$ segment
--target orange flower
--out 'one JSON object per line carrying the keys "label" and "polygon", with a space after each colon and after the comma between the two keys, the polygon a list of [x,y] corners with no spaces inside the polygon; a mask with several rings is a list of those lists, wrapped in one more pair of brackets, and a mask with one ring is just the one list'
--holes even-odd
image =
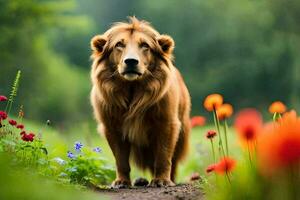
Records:
{"label": "orange flower", "polygon": [[280,101],[276,101],[272,103],[269,107],[269,111],[271,114],[278,113],[282,114],[282,113],[286,112],[286,106]]}
{"label": "orange flower", "polygon": [[268,127],[263,129],[263,135],[259,138],[257,147],[258,165],[261,172],[266,175],[271,175],[282,170],[291,168],[291,166],[299,166],[300,162],[300,119],[296,116],[294,111],[285,114],[282,118],[279,123],[274,122],[272,128]]}
{"label": "orange flower", "polygon": [[205,125],[206,119],[205,117],[201,116],[195,116],[191,118],[190,123],[191,121],[191,126],[192,128],[197,126],[201,126]]}
{"label": "orange flower", "polygon": [[234,169],[236,165],[236,161],[233,159],[229,157],[224,157],[223,159],[219,161],[220,162],[216,164],[214,168],[214,171],[219,174],[229,173]]}
{"label": "orange flower", "polygon": [[254,109],[244,109],[237,114],[234,124],[234,126],[237,132],[242,140],[247,142],[255,141],[257,137],[257,135],[260,131],[263,125],[263,121],[260,113]]}
{"label": "orange flower", "polygon": [[207,96],[204,101],[204,105],[205,109],[209,111],[213,111],[213,110],[218,108],[219,107],[223,104],[223,97],[219,94],[211,94]]}
{"label": "orange flower", "polygon": [[217,110],[217,115],[219,119],[219,120],[223,120],[230,117],[233,113],[233,107],[229,104],[224,104],[220,106]]}

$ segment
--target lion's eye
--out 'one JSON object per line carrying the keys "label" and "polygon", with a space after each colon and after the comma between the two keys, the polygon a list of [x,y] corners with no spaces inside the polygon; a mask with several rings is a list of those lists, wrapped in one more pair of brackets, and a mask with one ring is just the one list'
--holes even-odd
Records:
{"label": "lion's eye", "polygon": [[124,48],[125,46],[126,45],[121,42],[119,42],[114,46],[117,48]]}
{"label": "lion's eye", "polygon": [[144,49],[149,49],[149,45],[146,43],[144,42],[140,44],[140,47]]}

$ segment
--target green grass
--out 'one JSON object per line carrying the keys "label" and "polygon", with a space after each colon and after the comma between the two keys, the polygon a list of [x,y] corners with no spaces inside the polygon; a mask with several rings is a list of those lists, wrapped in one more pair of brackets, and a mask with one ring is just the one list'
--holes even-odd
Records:
{"label": "green grass", "polygon": [[56,181],[50,178],[48,179],[39,175],[35,173],[33,168],[31,173],[27,173],[29,172],[22,169],[23,168],[16,170],[8,165],[4,165],[3,163],[10,163],[9,158],[8,158],[0,154],[0,163],[2,163],[0,166],[0,174],[1,178],[0,185],[0,199],[6,200],[10,199],[13,200],[39,200],[41,199],[46,200],[50,200],[54,199],[58,200],[73,199],[71,200],[90,199],[88,200],[105,199],[101,196],[93,192],[77,186],[68,184],[64,184]]}

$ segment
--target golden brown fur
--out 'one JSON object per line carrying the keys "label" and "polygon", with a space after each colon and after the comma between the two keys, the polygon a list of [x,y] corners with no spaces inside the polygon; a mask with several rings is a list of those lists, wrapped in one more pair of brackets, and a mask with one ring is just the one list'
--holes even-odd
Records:
{"label": "golden brown fur", "polygon": [[[113,185],[117,187],[131,184],[129,159],[133,160],[137,166],[143,169],[149,169],[154,177],[150,184],[153,186],[172,185],[175,180],[176,169],[179,161],[183,159],[187,152],[190,127],[189,119],[190,105],[190,96],[179,71],[172,65],[174,42],[170,36],[160,34],[144,21],[140,21],[133,17],[129,23],[117,23],[102,35],[95,36],[91,42],[93,62],[91,76],[93,87],[91,93],[91,100],[97,122],[103,126],[103,132],[108,141],[116,160],[117,172],[117,177]],[[134,73],[125,71],[131,66],[126,62],[126,58],[133,58],[139,63],[134,65]]]}

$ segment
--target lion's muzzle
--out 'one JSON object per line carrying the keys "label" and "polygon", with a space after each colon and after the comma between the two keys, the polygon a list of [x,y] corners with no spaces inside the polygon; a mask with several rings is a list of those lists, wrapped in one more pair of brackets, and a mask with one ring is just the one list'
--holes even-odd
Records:
{"label": "lion's muzzle", "polygon": [[139,61],[136,59],[132,58],[128,58],[124,60],[125,65],[122,72],[121,71],[121,75],[123,75],[125,79],[130,80],[134,80],[136,79],[143,74],[139,68],[138,63],[139,65]]}

